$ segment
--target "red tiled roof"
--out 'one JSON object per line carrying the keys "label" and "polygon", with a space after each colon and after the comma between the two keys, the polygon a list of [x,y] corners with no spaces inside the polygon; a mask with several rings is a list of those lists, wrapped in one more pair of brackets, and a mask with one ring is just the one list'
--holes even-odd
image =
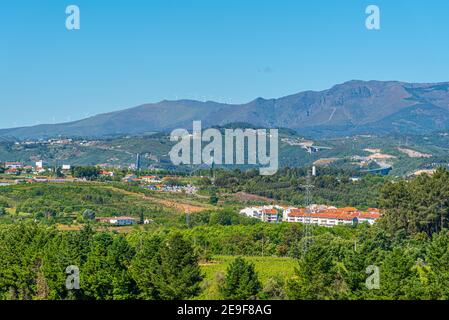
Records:
{"label": "red tiled roof", "polygon": [[262,212],[263,214],[272,215],[276,215],[279,213],[274,209],[263,209]]}
{"label": "red tiled roof", "polygon": [[305,215],[305,213],[306,213],[304,208],[300,208],[296,209],[290,209],[290,213],[288,215],[292,217],[301,217]]}
{"label": "red tiled roof", "polygon": [[358,217],[357,213],[348,214],[344,213],[338,213],[333,211],[335,210],[328,210],[326,211],[314,214],[308,215],[307,216],[311,218],[331,219],[344,220],[348,220],[346,221],[352,220]]}
{"label": "red tiled roof", "polygon": [[349,207],[347,208],[327,209],[319,212],[313,213],[307,213],[305,208],[292,209],[288,215],[290,217],[303,217],[316,218],[327,219],[348,220],[346,221],[352,220],[356,218],[367,219],[376,219],[380,218],[380,210],[372,208],[367,212],[363,212],[356,209],[356,208]]}
{"label": "red tiled roof", "polygon": [[334,210],[339,213],[343,213],[347,214],[355,212],[359,212],[358,211],[356,208],[350,207],[346,207],[342,208],[331,209],[329,210]]}
{"label": "red tiled roof", "polygon": [[362,212],[359,214],[359,218],[366,219],[376,219],[380,218],[380,213],[368,212]]}

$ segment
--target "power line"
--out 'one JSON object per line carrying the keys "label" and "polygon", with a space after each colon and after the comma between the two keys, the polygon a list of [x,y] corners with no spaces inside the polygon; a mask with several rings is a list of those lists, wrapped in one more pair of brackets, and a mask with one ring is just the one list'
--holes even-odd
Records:
{"label": "power line", "polygon": [[[302,246],[302,251],[304,255],[308,250],[311,242],[312,234],[312,227],[311,220],[312,214],[311,210],[312,200],[312,188],[314,188],[312,181],[311,173],[311,169],[307,167],[306,184],[301,186],[305,189],[305,198],[304,203],[305,209],[304,220],[303,229],[304,227]],[[312,149],[308,150],[309,155],[311,155]]]}

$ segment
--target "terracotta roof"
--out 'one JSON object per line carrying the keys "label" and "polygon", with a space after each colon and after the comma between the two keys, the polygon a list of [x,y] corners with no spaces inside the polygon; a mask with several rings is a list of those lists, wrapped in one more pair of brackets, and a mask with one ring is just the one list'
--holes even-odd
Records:
{"label": "terracotta roof", "polygon": [[362,212],[359,214],[359,218],[366,219],[376,219],[380,218],[380,214],[378,213],[366,212]]}
{"label": "terracotta roof", "polygon": [[368,212],[363,212],[351,207],[347,207],[347,208],[327,209],[314,213],[307,213],[304,208],[290,209],[289,217],[305,217],[314,218],[329,219],[348,220],[352,220],[356,218],[367,219],[376,219],[380,218],[380,211],[374,208],[370,208]]}
{"label": "terracotta roof", "polygon": [[303,208],[299,208],[297,209],[290,209],[290,214],[289,212],[288,216],[293,217],[300,217],[305,215],[306,213],[305,209]]}
{"label": "terracotta roof", "polygon": [[332,210],[327,210],[329,211],[326,211],[310,215],[307,216],[311,218],[331,219],[344,220],[348,220],[346,221],[352,220],[358,217],[357,213],[348,214],[344,213],[337,213]]}
{"label": "terracotta roof", "polygon": [[342,207],[344,208],[339,208],[333,209],[339,212],[357,212],[358,210],[356,208],[352,207]]}
{"label": "terracotta roof", "polygon": [[274,209],[263,209],[262,212],[263,214],[272,215],[277,215],[278,213],[278,211]]}

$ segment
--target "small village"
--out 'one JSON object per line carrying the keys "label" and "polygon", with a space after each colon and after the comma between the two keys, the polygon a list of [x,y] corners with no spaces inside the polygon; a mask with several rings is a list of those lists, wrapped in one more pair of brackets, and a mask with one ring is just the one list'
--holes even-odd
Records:
{"label": "small village", "polygon": [[[0,181],[2,185],[26,183],[55,183],[78,182],[90,182],[87,179],[74,177],[72,173],[73,166],[65,164],[57,168],[50,168],[43,160],[35,162],[35,166],[25,165],[21,162],[5,162],[3,165],[5,175],[14,179]],[[125,183],[140,185],[144,189],[160,192],[194,194],[198,191],[196,187],[190,184],[179,184],[174,176],[139,175],[132,173],[126,175],[118,181]],[[98,165],[98,177],[102,178],[106,181],[112,181],[116,176],[116,172],[111,168]],[[132,165],[133,168],[139,165]]]}

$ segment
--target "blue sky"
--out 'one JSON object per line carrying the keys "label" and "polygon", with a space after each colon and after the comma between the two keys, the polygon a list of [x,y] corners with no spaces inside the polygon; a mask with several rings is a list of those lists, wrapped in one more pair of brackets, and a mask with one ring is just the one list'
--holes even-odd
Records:
{"label": "blue sky", "polygon": [[[67,121],[165,99],[177,99],[186,98],[237,103],[247,102],[259,96],[267,98],[278,97],[306,90],[321,90],[351,79],[397,80],[415,82],[434,82],[449,81],[449,0],[387,0],[383,1],[339,0],[118,0],[111,1],[100,0],[16,0],[2,2],[0,8],[0,128]],[[371,4],[379,5],[381,12],[381,30],[375,31],[365,29],[365,8]],[[81,30],[69,31],[65,28],[65,8],[72,4],[78,5],[81,12]]]}

